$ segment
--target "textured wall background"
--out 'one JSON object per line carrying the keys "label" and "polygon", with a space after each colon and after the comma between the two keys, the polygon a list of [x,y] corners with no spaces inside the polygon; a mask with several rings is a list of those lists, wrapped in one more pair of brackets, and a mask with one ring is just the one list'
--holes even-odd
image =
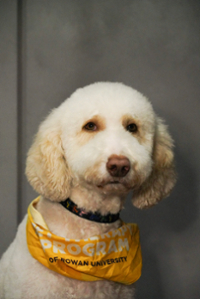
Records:
{"label": "textured wall background", "polygon": [[100,0],[64,0],[28,0],[24,1],[0,0],[0,34],[1,38],[0,63],[1,70],[0,75],[0,132],[1,136],[0,149],[1,166],[0,179],[0,250],[1,254],[14,237],[17,225],[26,212],[27,206],[36,195],[26,181],[24,170],[26,153],[39,124],[53,107],[57,106],[77,88],[96,81],[121,81],[143,92],[152,102],[157,113],[165,119],[175,140],[177,168],[179,176],[177,186],[169,198],[150,210],[140,211],[132,207],[129,200],[123,214],[123,220],[137,222],[140,227],[144,263],[142,276],[137,285],[137,299],[199,299],[200,259],[200,192],[199,188],[200,164],[199,154],[200,142],[199,134],[200,120],[200,2],[193,0]]}

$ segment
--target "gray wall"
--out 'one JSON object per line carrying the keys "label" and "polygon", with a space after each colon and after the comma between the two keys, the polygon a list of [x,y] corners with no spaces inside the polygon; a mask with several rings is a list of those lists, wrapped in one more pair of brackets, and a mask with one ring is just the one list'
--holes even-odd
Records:
{"label": "gray wall", "polygon": [[0,101],[1,105],[0,114],[0,156],[1,160],[0,185],[0,252],[2,253],[11,241],[16,231],[17,224],[26,212],[27,206],[35,196],[24,175],[24,170],[26,153],[39,124],[53,107],[57,106],[78,87],[97,81],[121,81],[141,91],[150,98],[157,113],[165,119],[176,142],[176,158],[179,177],[177,185],[170,197],[150,210],[140,211],[132,207],[129,201],[123,214],[123,220],[137,222],[140,226],[143,255],[143,274],[137,285],[137,299],[200,299],[200,233],[200,210],[199,191],[200,161],[199,156],[200,140],[199,136],[200,118],[200,1],[190,0],[122,0],[72,0],[36,0],[18,1],[18,11],[16,1],[0,0],[0,34],[1,38],[0,57]]}
{"label": "gray wall", "polygon": [[17,29],[17,20],[16,9],[17,7],[15,1],[0,1],[0,253],[2,253],[15,236],[17,223],[17,145],[17,86]]}

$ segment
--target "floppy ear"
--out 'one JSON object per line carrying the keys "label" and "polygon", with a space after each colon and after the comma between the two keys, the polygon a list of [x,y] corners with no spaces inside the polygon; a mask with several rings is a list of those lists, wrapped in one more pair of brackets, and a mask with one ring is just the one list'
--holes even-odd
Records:
{"label": "floppy ear", "polygon": [[173,142],[171,137],[168,132],[167,127],[160,118],[157,118],[156,130],[155,135],[154,141],[153,156],[152,154],[153,162],[153,168],[149,178],[147,179],[133,195],[133,203],[136,207],[141,208],[147,208],[153,206],[163,198],[169,195],[176,182],[176,174],[174,165]]}
{"label": "floppy ear", "polygon": [[67,198],[70,190],[71,176],[65,159],[61,141],[61,130],[59,122],[59,118],[55,114],[55,109],[40,126],[39,130],[31,147],[28,153],[27,158],[26,169],[26,173],[28,180],[34,189],[39,193],[45,197],[54,201],[61,201]]}

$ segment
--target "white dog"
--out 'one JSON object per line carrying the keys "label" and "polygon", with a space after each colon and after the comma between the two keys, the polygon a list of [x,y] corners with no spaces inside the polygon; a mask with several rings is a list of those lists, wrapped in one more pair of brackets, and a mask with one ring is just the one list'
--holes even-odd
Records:
{"label": "white dog", "polygon": [[[176,177],[174,169],[173,142],[162,120],[156,116],[149,101],[141,94],[135,90],[120,83],[96,83],[79,89],[67,100],[54,110],[50,114],[40,126],[34,142],[28,153],[26,173],[30,183],[41,196],[31,207],[29,214],[33,212],[37,214],[34,219],[30,218],[27,225],[27,214],[20,225],[15,239],[3,256],[0,265],[0,298],[13,299],[22,298],[26,299],[33,298],[65,298],[69,299],[76,298],[134,298],[133,282],[139,278],[141,261],[137,230],[134,225],[134,232],[118,218],[128,192],[133,189],[133,204],[140,208],[151,207],[169,194],[175,183]],[[127,240],[136,244],[138,257],[134,264],[140,268],[134,269],[132,256],[127,267],[130,246]],[[70,198],[74,211],[67,209],[66,198]],[[48,256],[48,250],[52,250],[56,256]],[[67,253],[75,256],[77,260],[67,256]],[[115,245],[114,235],[118,240]],[[80,264],[84,270],[81,274]],[[61,254],[66,255],[59,260]],[[81,254],[87,259],[83,261]],[[78,260],[79,268],[75,268]],[[109,256],[115,254],[115,259]],[[97,263],[96,258],[102,258]],[[126,239],[121,237],[128,234]],[[119,257],[123,253],[127,256]],[[111,240],[108,246],[106,241]],[[110,270],[112,265],[114,270]],[[88,272],[90,267],[92,272]]]}

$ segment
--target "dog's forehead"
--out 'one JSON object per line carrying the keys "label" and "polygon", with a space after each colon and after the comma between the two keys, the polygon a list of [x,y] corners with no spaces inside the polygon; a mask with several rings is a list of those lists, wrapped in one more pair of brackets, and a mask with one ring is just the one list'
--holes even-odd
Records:
{"label": "dog's forehead", "polygon": [[108,82],[104,83],[96,83],[79,89],[73,93],[71,97],[64,102],[63,109],[68,114],[72,114],[74,118],[80,119],[81,118],[87,119],[91,118],[96,115],[101,115],[107,118],[114,118],[118,119],[127,114],[137,118],[141,118],[145,117],[146,118],[149,113],[149,117],[153,117],[153,111],[152,107],[150,103],[142,94],[130,87],[126,86],[121,83],[111,83]]}

